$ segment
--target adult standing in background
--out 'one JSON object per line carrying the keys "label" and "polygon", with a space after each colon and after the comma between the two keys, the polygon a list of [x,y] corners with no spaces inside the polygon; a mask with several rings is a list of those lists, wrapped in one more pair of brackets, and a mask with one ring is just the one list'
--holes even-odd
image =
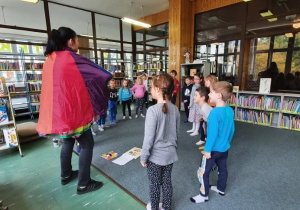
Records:
{"label": "adult standing in background", "polygon": [[149,102],[149,89],[148,80],[148,76],[145,72],[142,76],[143,81],[143,85],[145,86],[146,91],[144,95],[144,101],[146,109],[147,111],[149,104],[148,106]]}
{"label": "adult standing in background", "polygon": [[174,82],[174,89],[172,95],[171,102],[174,104],[176,104],[177,93],[180,89],[180,86],[178,80],[176,79],[177,73],[177,71],[176,70],[172,70],[170,73],[170,74],[173,78]]}
{"label": "adult standing in background", "polygon": [[[49,36],[45,53],[44,53],[47,58],[43,67],[42,84],[39,121],[37,127],[38,132],[46,137],[57,137],[63,139],[63,143],[61,151],[61,184],[66,185],[78,176],[77,194],[82,194],[99,189],[103,186],[102,182],[95,181],[90,178],[90,168],[93,152],[94,140],[90,129],[92,123],[93,117],[97,116],[107,109],[109,94],[107,84],[112,77],[110,73],[91,61],[80,55],[76,54],[79,47],[78,37],[72,29],[65,27],[60,27],[58,30],[54,29]],[[75,139],[79,142],[81,149],[79,157],[79,171],[72,170],[71,160]]]}

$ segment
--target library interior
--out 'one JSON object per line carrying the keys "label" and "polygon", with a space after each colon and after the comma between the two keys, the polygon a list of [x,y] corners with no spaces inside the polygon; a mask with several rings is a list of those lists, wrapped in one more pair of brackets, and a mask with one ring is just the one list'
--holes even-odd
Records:
{"label": "library interior", "polygon": [[300,181],[300,134],[300,0],[109,0],[0,0],[0,209],[79,209],[128,210],[151,209],[161,210],[226,209],[235,210],[260,209],[299,209],[298,188],[296,183]]}

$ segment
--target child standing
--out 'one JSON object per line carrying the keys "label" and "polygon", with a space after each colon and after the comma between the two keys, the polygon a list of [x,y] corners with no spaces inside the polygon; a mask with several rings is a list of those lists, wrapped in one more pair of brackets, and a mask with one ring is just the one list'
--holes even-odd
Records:
{"label": "child standing", "polygon": [[[218,78],[217,80],[216,76],[212,75],[209,75],[204,78],[205,87],[209,88],[210,90],[210,88],[214,83],[218,82]],[[208,103],[211,107],[215,107],[215,104],[210,101],[210,99],[208,99]]]}
{"label": "child standing", "polygon": [[115,80],[113,79],[111,80],[110,81],[110,87],[109,89],[110,95],[108,103],[109,116],[110,122],[112,125],[116,124],[117,107],[117,99],[118,101],[117,89],[115,87]]}
{"label": "child standing", "polygon": [[131,117],[131,107],[130,109],[131,104],[131,100],[132,94],[130,88],[128,86],[128,82],[130,82],[126,79],[124,79],[122,85],[122,86],[119,90],[119,96],[120,104],[122,104],[123,118],[124,120],[126,117],[125,110],[127,104],[129,119],[133,119]]}
{"label": "child standing", "polygon": [[190,111],[189,114],[189,122],[192,122],[193,124],[193,125],[192,129],[187,131],[187,132],[192,133],[189,135],[194,136],[195,136],[199,134],[198,129],[199,131],[200,123],[199,116],[196,111],[196,109],[200,109],[199,108],[197,104],[194,104],[194,97],[196,90],[196,89],[200,87],[203,80],[202,81],[202,76],[198,73],[194,75],[194,84],[192,88],[192,91],[190,96],[190,100],[189,107],[188,107]]}
{"label": "child standing", "polygon": [[[179,132],[180,116],[178,108],[170,102],[170,100],[174,87],[174,82],[171,76],[167,74],[158,76],[157,79],[153,80],[151,91],[152,97],[157,100],[157,104],[152,106],[148,109],[145,124],[146,129],[145,130],[144,139],[140,161],[143,167],[147,167],[148,178],[150,183],[150,197],[151,203],[148,202],[147,209],[159,209],[159,206],[165,210],[169,210],[171,207],[172,193],[173,189],[172,188],[171,175],[173,163],[178,160],[177,151],[177,141]],[[162,185],[163,203],[159,205],[160,197],[160,188]]]}
{"label": "child standing", "polygon": [[176,70],[172,70],[170,73],[170,74],[173,78],[174,82],[174,89],[172,95],[171,101],[174,105],[176,103],[177,93],[180,89],[180,86],[178,80],[176,79],[177,73],[177,71]]}
{"label": "child standing", "polygon": [[107,111],[103,111],[100,115],[100,118],[97,122],[99,131],[104,131],[104,127],[108,127],[109,127],[108,125],[106,126],[105,125],[107,115]]}
{"label": "child standing", "polygon": [[135,118],[138,118],[138,110],[140,110],[141,116],[142,117],[146,117],[143,114],[143,108],[144,98],[144,94],[146,90],[144,85],[142,83],[142,78],[140,77],[139,76],[136,80],[136,84],[132,87],[131,91],[133,95],[136,99],[136,114]]}
{"label": "child standing", "polygon": [[203,130],[204,123],[206,123],[210,113],[212,109],[212,107],[208,105],[207,100],[208,102],[208,95],[209,93],[208,88],[204,87],[201,87],[196,90],[194,98],[194,102],[198,104],[200,109],[197,109],[197,113],[200,117],[200,128],[201,136],[200,141],[197,142],[196,145],[201,145],[205,143],[205,139],[204,128]]}
{"label": "child standing", "polygon": [[144,87],[145,85],[145,91],[146,89],[144,96],[144,101],[146,109],[146,110],[148,109],[149,101],[149,94],[148,90],[149,92],[148,81],[148,77],[146,73],[145,72],[142,76],[143,82]]}
{"label": "child standing", "polygon": [[200,203],[208,201],[209,187],[209,176],[214,163],[215,162],[218,167],[218,182],[217,186],[211,186],[210,189],[220,194],[221,195],[225,195],[225,192],[228,174],[226,164],[228,156],[228,152],[233,135],[235,130],[234,121],[234,113],[231,107],[225,104],[230,97],[232,93],[232,86],[227,82],[221,81],[223,82],[217,82],[211,87],[209,97],[211,101],[216,104],[216,108],[212,110],[208,118],[208,135],[206,144],[204,149],[204,153],[201,166],[198,171],[198,177],[201,185],[200,190],[200,194],[189,199],[195,203]]}
{"label": "child standing", "polygon": [[184,103],[184,107],[186,115],[186,120],[183,122],[186,123],[188,122],[189,113],[189,109],[188,107],[190,103],[190,97],[192,89],[192,80],[191,76],[187,76],[185,79],[185,81],[186,85],[182,88],[182,102]]}

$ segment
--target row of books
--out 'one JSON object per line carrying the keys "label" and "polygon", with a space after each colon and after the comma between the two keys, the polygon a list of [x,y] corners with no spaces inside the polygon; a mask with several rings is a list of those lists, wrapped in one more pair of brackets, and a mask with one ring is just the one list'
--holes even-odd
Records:
{"label": "row of books", "polygon": [[40,91],[42,86],[42,83],[28,83],[29,90],[32,91]]}
{"label": "row of books", "polygon": [[41,63],[25,63],[25,69],[30,70],[39,70],[43,69],[43,65],[45,64]]}
{"label": "row of books", "polygon": [[9,92],[25,92],[26,90],[25,86],[17,86],[14,84],[12,85],[8,85],[7,88]]}
{"label": "row of books", "polygon": [[237,119],[249,122],[264,124],[270,125],[272,120],[272,113],[259,112],[259,111],[244,109],[237,109]]}
{"label": "row of books", "polygon": [[281,107],[283,111],[286,111],[291,112],[300,113],[300,101],[296,100],[291,100],[287,99],[289,100],[284,100],[282,104],[282,107]]}
{"label": "row of books", "polygon": [[279,110],[281,101],[280,97],[259,96],[249,95],[240,95],[238,99],[238,105],[245,107],[250,107],[264,109],[270,109]]}
{"label": "row of books", "polygon": [[27,74],[27,80],[42,80],[42,74]]}
{"label": "row of books", "polygon": [[300,118],[299,116],[289,115],[284,115],[282,116],[281,125],[282,127],[290,129],[299,130],[300,128]]}
{"label": "row of books", "polygon": [[236,96],[235,94],[232,94],[230,98],[228,99],[227,103],[231,105],[231,104],[235,104]]}
{"label": "row of books", "polygon": [[135,64],[133,65],[133,69],[138,69],[136,70],[143,69],[160,69],[161,67],[161,63],[147,63],[143,64]]}
{"label": "row of books", "polygon": [[0,69],[5,70],[20,69],[20,65],[19,62],[12,62],[7,61],[3,62],[0,62]]}
{"label": "row of books", "polygon": [[32,94],[34,95],[30,95],[30,98],[31,102],[40,102],[40,100],[41,94]]}
{"label": "row of books", "polygon": [[32,108],[32,112],[38,112],[40,108],[40,105],[32,105],[31,108]]}
{"label": "row of books", "polygon": [[109,71],[110,70],[124,70],[125,68],[125,66],[123,65],[118,65],[108,64],[104,64],[103,68]]}
{"label": "row of books", "polygon": [[120,72],[116,72],[115,75],[115,77],[124,77],[124,73]]}

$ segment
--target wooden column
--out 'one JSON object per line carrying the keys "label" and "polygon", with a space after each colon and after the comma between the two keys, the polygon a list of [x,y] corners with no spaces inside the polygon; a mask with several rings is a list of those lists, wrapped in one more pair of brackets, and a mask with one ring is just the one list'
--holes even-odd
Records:
{"label": "wooden column", "polygon": [[[181,0],[170,0],[169,3],[169,72],[172,70],[176,70],[178,74],[177,73],[177,78],[180,83],[181,75],[181,69],[180,64],[184,63],[185,58],[183,54],[186,49],[189,48],[190,52],[193,53],[193,39],[191,39],[191,35],[194,33],[194,29],[193,18],[194,20],[193,7],[192,9],[193,4],[191,1]],[[176,105],[180,108],[180,90],[177,95]],[[191,58],[193,58],[193,56],[191,53]]]}
{"label": "wooden column", "polygon": [[247,85],[249,78],[250,61],[251,45],[251,40],[249,39],[245,39],[244,42],[244,46],[243,51],[240,52],[240,59],[241,57],[241,52],[243,55],[243,62],[238,64],[243,66],[240,67],[242,68],[239,68],[238,78],[242,78],[241,79],[242,81],[239,79],[238,83],[240,86],[241,90],[247,90]]}

